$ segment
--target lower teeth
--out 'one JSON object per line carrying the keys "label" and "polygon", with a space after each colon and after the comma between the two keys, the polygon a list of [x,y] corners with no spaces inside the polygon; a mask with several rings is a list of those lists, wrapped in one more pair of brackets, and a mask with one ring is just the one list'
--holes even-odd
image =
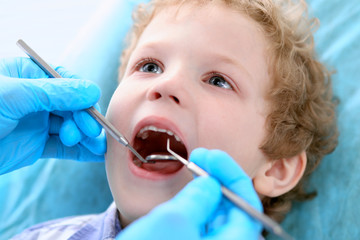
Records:
{"label": "lower teeth", "polygon": [[142,165],[142,161],[137,158],[134,158],[133,160],[134,164],[138,167],[141,167]]}

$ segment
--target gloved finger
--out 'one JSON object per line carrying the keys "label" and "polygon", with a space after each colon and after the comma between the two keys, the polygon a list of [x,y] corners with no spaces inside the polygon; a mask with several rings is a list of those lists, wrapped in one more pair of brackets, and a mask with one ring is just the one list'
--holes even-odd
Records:
{"label": "gloved finger", "polygon": [[95,84],[90,81],[85,80],[63,79],[13,79],[8,82],[5,96],[13,96],[7,99],[7,107],[13,110],[6,112],[6,117],[13,119],[19,119],[32,112],[43,111],[43,110],[51,112],[55,110],[64,111],[74,111],[88,108],[94,105],[100,97],[100,89]]}
{"label": "gloved finger", "polygon": [[81,79],[81,77],[80,76],[73,73],[67,70],[63,67],[61,66],[57,66],[59,67],[54,68],[56,72],[57,72],[64,78],[70,78],[77,79]]}
{"label": "gloved finger", "polygon": [[218,205],[221,200],[221,191],[219,183],[211,177],[201,177],[193,180],[185,186],[185,188],[178,193],[174,198],[156,208],[160,213],[166,215],[170,215],[174,218],[188,223],[200,229],[209,219],[216,209]]}
{"label": "gloved finger", "polygon": [[[87,136],[92,137],[96,137],[101,133],[102,127],[89,113],[83,110],[79,111],[75,111],[73,114],[73,117],[75,121],[76,124],[83,133]],[[94,107],[99,111],[100,111],[100,107],[97,103]]]}
{"label": "gloved finger", "polygon": [[103,129],[100,134],[100,135],[94,138],[86,137],[83,138],[80,142],[81,144],[91,152],[96,155],[103,155],[105,154],[107,150],[107,146],[105,130]]}
{"label": "gloved finger", "polygon": [[21,57],[17,57],[15,58],[1,59],[0,62],[0,75],[5,76],[11,78],[48,78],[47,74],[36,64],[29,58]]}
{"label": "gloved finger", "polygon": [[238,209],[233,208],[227,215],[228,217],[226,223],[221,225],[221,227],[215,228],[210,232],[208,234],[205,239],[207,240],[230,239],[237,239],[258,240],[262,230],[261,224],[257,221],[253,219],[248,215]]}
{"label": "gloved finger", "polygon": [[104,160],[104,155],[100,155],[94,154],[81,144],[77,144],[71,147],[68,147],[63,144],[59,137],[60,136],[52,135],[47,141],[43,152],[41,158],[54,158],[72,160],[84,161],[95,162],[103,162]]}
{"label": "gloved finger", "polygon": [[[48,135],[42,133],[48,131],[47,121],[48,119],[48,114],[44,113],[39,115],[37,113],[33,113],[28,115],[24,117],[23,121],[19,121],[16,131],[12,132],[11,134],[0,141],[0,174],[16,170],[16,169],[33,164],[39,158],[45,144],[48,138]],[[41,125],[28,132],[29,128],[37,124]]]}
{"label": "gloved finger", "polygon": [[[17,58],[3,59],[0,60],[0,71],[1,75],[3,75],[14,78],[30,78],[34,79],[43,78],[48,78],[49,76],[35,63],[29,58],[21,57],[15,57]],[[61,66],[55,67],[50,64],[50,66],[64,78],[82,79],[81,77],[67,70]]]}
{"label": "gloved finger", "polygon": [[[190,156],[190,160],[205,170],[222,183],[222,184],[230,189],[246,200],[249,203],[258,210],[262,212],[262,205],[256,192],[253,186],[252,181],[237,163],[226,153],[222,151],[218,150],[207,150],[203,148],[200,148],[193,151]],[[221,167],[218,166],[221,164]]]}
{"label": "gloved finger", "polygon": [[16,120],[10,119],[1,115],[0,116],[0,139],[4,138],[6,136],[10,133],[15,129],[19,122],[20,121]]}
{"label": "gloved finger", "polygon": [[74,121],[72,119],[70,111],[67,116],[64,117],[64,120],[60,128],[59,135],[60,138],[64,145],[70,147],[75,145],[79,143],[82,138],[82,135],[80,131]]}

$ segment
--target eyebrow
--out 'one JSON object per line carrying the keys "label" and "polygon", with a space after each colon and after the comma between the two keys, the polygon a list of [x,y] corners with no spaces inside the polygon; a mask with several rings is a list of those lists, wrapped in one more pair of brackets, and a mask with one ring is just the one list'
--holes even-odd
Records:
{"label": "eyebrow", "polygon": [[[139,45],[136,46],[134,50],[135,52],[138,49],[140,49],[142,51],[146,50],[147,51],[151,50],[152,51],[158,51],[159,47],[158,48],[159,43],[158,43],[156,42],[151,42],[149,43],[144,44],[139,48],[138,47]],[[160,43],[160,44],[162,44],[164,43]]]}
{"label": "eyebrow", "polygon": [[211,53],[212,58],[216,59],[218,61],[222,62],[226,64],[235,66],[236,68],[241,70],[241,72],[245,73],[248,78],[253,79],[252,75],[250,74],[244,66],[233,58],[230,57],[221,53]]}

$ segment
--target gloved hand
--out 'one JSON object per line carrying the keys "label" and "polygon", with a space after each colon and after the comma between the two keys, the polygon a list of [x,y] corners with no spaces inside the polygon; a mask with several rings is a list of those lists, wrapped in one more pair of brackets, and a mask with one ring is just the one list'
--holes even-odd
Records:
{"label": "gloved hand", "polygon": [[257,209],[262,212],[262,205],[253,187],[251,180],[233,160],[230,156],[223,152],[218,150],[195,149],[191,154],[190,159],[214,177],[199,177],[192,181],[172,199],[164,203],[153,209],[150,213],[131,224],[122,232],[118,235],[117,240],[134,239],[140,240],[151,239],[163,240],[172,239],[189,239],[193,240],[202,239],[211,239],[215,240],[234,239],[258,240],[261,232],[261,224],[236,207],[221,195],[221,191],[219,181],[244,199]]}
{"label": "gloved hand", "polygon": [[0,174],[8,172],[33,163],[40,158],[60,158],[84,161],[103,161],[103,155],[106,151],[106,143],[105,134],[101,131],[101,127],[92,117],[82,110],[92,106],[97,102],[100,96],[100,89],[90,81],[70,79],[75,77],[61,68],[56,69],[64,79],[51,79],[31,60],[27,58],[13,58],[15,59],[0,60]]}

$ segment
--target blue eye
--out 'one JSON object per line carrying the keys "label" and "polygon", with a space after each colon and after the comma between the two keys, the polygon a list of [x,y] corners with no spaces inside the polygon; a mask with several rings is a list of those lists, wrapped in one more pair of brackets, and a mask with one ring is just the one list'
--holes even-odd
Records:
{"label": "blue eye", "polygon": [[208,81],[209,84],[222,88],[227,89],[233,89],[231,85],[224,79],[224,77],[216,75],[212,75]]}
{"label": "blue eye", "polygon": [[155,62],[147,62],[144,64],[143,65],[141,61],[139,64],[139,71],[141,72],[145,72],[159,74],[163,73],[163,71],[161,67]]}

